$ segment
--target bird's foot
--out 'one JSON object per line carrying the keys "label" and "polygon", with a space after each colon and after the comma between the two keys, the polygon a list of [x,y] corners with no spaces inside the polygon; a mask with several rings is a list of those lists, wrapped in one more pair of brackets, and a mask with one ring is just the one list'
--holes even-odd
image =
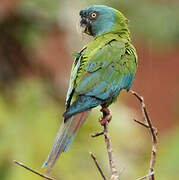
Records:
{"label": "bird's foot", "polygon": [[111,121],[112,117],[112,116],[109,109],[108,108],[104,108],[102,107],[100,111],[104,114],[103,115],[99,120],[99,121],[102,127],[103,126],[105,125],[105,123],[109,123]]}

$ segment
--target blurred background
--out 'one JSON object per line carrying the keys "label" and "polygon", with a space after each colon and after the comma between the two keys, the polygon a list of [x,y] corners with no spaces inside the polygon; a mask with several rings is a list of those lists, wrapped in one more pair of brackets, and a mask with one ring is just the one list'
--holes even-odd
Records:
{"label": "blurred background", "polygon": [[[114,0],[108,1],[100,0],[96,1],[88,0],[83,1],[77,0],[73,1],[69,0],[1,0],[0,7],[0,180],[40,180],[41,178],[13,164],[12,160],[16,159],[41,172],[45,172],[41,167],[48,154],[60,124],[65,107],[65,99],[71,67],[73,61],[72,52],[78,52],[87,41],[87,37],[81,38],[76,27],[79,17],[79,11],[86,6],[93,4],[102,4],[114,7],[122,11],[130,21],[129,25],[133,43],[137,50],[139,58],[139,66],[132,89],[140,93],[145,99],[146,104],[154,125],[159,129],[159,145],[156,168],[156,180],[179,180],[179,124],[177,120],[179,116],[179,36],[179,1],[160,0],[156,1],[150,0]],[[120,179],[136,179],[146,174],[148,169],[151,151],[151,138],[144,128],[133,122],[133,117],[142,120],[139,104],[134,97],[123,91],[117,102],[110,107],[114,118],[110,124],[110,132],[117,166],[118,170],[124,169]],[[85,124],[78,134],[69,151],[64,153],[56,165],[51,175],[58,180],[95,179],[101,178],[93,162],[90,157],[89,152],[94,152],[105,173],[109,175],[108,161],[103,137],[92,139],[89,134],[102,130],[98,122],[100,115],[99,108],[95,108]]]}

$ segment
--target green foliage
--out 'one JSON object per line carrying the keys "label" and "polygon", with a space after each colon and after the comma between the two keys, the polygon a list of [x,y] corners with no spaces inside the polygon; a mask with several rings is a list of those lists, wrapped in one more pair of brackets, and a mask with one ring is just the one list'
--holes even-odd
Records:
{"label": "green foliage", "polygon": [[172,130],[172,131],[167,133],[163,138],[163,140],[161,144],[160,142],[159,153],[158,151],[159,156],[157,164],[158,167],[156,172],[157,174],[157,179],[167,180],[170,179],[178,179],[179,177],[178,172],[178,168],[179,150],[179,146],[178,142],[179,136],[179,127],[177,127]]}
{"label": "green foliage", "polygon": [[13,28],[13,32],[17,39],[22,45],[24,47],[28,50],[32,47],[36,45],[45,35],[48,31],[50,29],[52,29],[58,26],[58,19],[60,8],[60,0],[51,1],[45,0],[25,0],[18,4],[17,8],[17,12],[18,18],[14,28],[13,26],[8,30],[12,31],[10,30]]}
{"label": "green foliage", "polygon": [[60,4],[61,0],[55,0],[51,1],[47,0],[23,0],[21,4],[20,3],[20,7],[21,11],[22,11],[26,10],[27,12],[25,13],[32,13],[32,12],[38,15],[40,15],[44,16],[48,18],[57,18],[59,11]]}
{"label": "green foliage", "polygon": [[[11,93],[11,97],[7,99],[0,95],[0,130],[1,134],[0,157],[1,157],[0,164],[0,179],[28,179],[32,179],[32,176],[28,173],[18,168],[13,165],[12,160],[15,159],[23,161],[33,165],[33,167],[40,167],[42,162],[42,156],[46,156],[46,151],[42,149],[47,149],[46,147],[47,141],[53,139],[53,134],[51,137],[48,132],[53,131],[54,127],[51,123],[54,119],[57,125],[58,116],[57,112],[60,113],[60,111],[56,105],[48,96],[46,92],[46,89],[40,81],[34,82],[33,80],[28,82],[22,82],[12,89]],[[40,179],[36,175],[33,179]],[[43,136],[40,135],[43,134]]]}

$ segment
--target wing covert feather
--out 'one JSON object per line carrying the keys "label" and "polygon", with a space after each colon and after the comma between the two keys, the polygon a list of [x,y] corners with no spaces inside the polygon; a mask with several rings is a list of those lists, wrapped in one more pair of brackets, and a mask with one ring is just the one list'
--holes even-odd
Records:
{"label": "wing covert feather", "polygon": [[126,50],[131,47],[126,46],[125,42],[119,41],[112,41],[112,42],[108,44],[101,49],[99,50],[97,54],[92,56],[87,62],[84,69],[83,73],[78,77],[75,90],[78,95],[83,94],[96,97],[104,100],[107,99],[112,96],[116,96],[122,89],[129,89],[132,83],[135,74],[136,68],[136,62],[134,53],[130,53]]}

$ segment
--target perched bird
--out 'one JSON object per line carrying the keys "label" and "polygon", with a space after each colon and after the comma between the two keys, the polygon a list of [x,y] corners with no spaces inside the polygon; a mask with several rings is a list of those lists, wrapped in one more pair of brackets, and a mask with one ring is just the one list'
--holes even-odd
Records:
{"label": "perched bird", "polygon": [[66,100],[66,110],[63,115],[64,119],[47,159],[44,164],[43,167],[49,166],[49,172],[54,165],[57,159],[61,154],[62,152],[66,152],[74,137],[74,136],[86,119],[91,109],[101,104],[103,110],[116,100],[121,90],[124,89],[129,90],[132,84],[136,72],[137,64],[137,56],[136,51],[130,40],[128,25],[128,21],[120,11],[110,7],[102,5],[94,5],[80,11],[81,20],[80,25],[84,30],[85,33],[95,38],[83,48],[80,53],[74,53],[75,58],[72,68],[70,82]]}

